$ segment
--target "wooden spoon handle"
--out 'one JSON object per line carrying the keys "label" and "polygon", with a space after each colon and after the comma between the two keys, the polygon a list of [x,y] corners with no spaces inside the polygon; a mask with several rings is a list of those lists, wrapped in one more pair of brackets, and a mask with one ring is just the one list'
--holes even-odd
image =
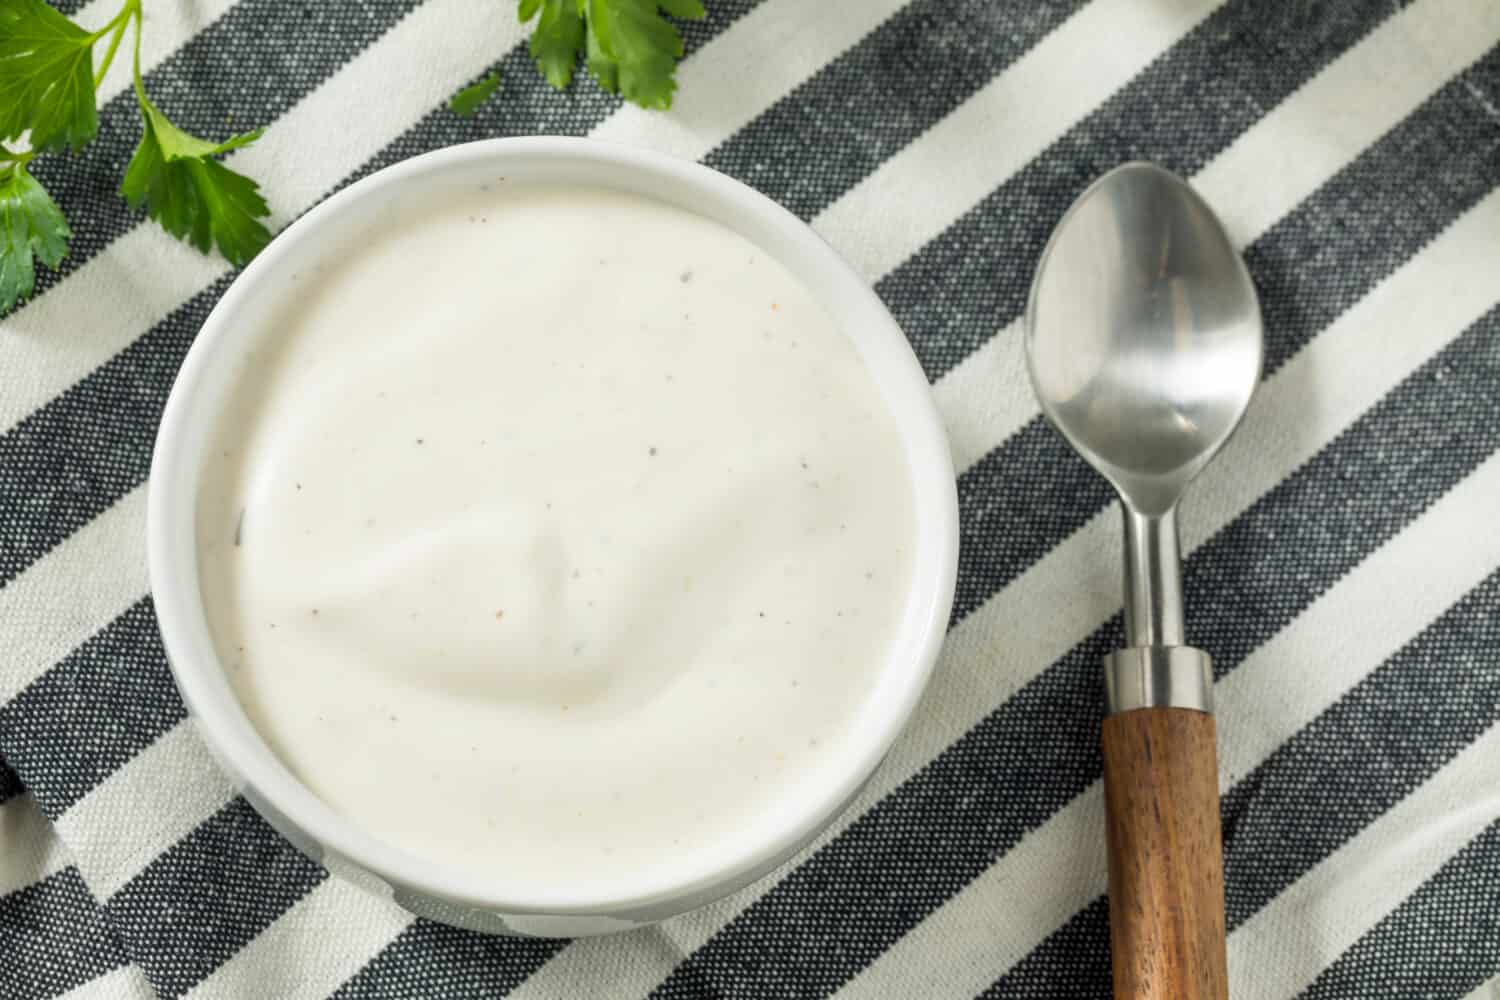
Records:
{"label": "wooden spoon handle", "polygon": [[1214,717],[1209,713],[1186,708],[1150,707],[1108,715],[1101,726],[1108,827],[1109,895],[1114,994],[1117,1000],[1222,1000],[1228,997],[1222,856],[1217,776]]}

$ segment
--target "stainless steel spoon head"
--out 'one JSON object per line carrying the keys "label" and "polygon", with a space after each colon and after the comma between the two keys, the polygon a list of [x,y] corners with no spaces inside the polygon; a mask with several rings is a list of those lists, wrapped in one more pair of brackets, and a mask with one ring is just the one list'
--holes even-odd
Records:
{"label": "stainless steel spoon head", "polygon": [[1026,314],[1025,335],[1030,376],[1043,410],[1071,445],[1117,488],[1127,506],[1141,515],[1160,516],[1172,510],[1183,490],[1227,440],[1247,408],[1262,371],[1262,326],[1256,293],[1245,266],[1210,207],[1181,178],[1152,164],[1130,163],[1105,174],[1078,198],[1054,232],[1037,267]]}

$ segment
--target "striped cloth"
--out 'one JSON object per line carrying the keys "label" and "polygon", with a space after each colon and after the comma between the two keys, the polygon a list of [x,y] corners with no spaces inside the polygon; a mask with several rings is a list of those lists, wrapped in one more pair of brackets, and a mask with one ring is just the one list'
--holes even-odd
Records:
{"label": "striped cloth", "polygon": [[[143,561],[144,490],[152,439],[175,369],[231,273],[127,212],[113,191],[139,127],[123,72],[103,85],[100,137],[78,157],[47,157],[35,167],[79,232],[61,272],[0,327],[0,989],[1,997],[721,997],[1105,997],[1109,987],[1098,729],[1100,656],[1120,642],[1118,529],[1108,490],[1041,421],[1023,373],[1017,325],[1032,267],[1050,229],[1087,181],[1127,158],[1152,159],[1188,177],[1222,213],[1260,289],[1268,333],[1265,378],[1243,430],[1190,494],[1183,517],[1191,639],[1216,657],[1232,982],[1236,997],[1500,997],[1500,214],[1500,3],[1490,0],[1322,3],[1246,0],[710,0],[710,18],[689,28],[676,108],[667,115],[622,106],[586,82],[558,95],[530,67],[511,0],[147,0],[147,87],[182,127],[210,136],[265,123],[268,133],[231,160],[264,183],[280,224],[370,170],[465,139],[529,133],[589,134],[694,157],[755,186],[802,216],[867,276],[912,339],[947,423],[959,472],[963,548],[957,601],[944,657],[915,720],[855,807],[794,863],[730,899],[648,931],[574,943],[485,938],[412,918],[312,865],[269,829],[214,769],[174,690],[156,631]],[[468,121],[443,108],[449,95],[496,66],[505,90]],[[117,0],[61,4],[100,25]]]}

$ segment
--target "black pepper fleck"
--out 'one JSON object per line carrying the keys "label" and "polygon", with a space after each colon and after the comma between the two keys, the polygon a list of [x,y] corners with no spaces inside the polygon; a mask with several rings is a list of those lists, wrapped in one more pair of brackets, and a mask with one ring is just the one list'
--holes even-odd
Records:
{"label": "black pepper fleck", "polygon": [[656,456],[659,450],[654,446],[653,446],[648,449],[648,456]]}
{"label": "black pepper fleck", "polygon": [[685,284],[691,282],[694,273],[690,270],[686,270],[681,273],[680,278],[681,282]]}

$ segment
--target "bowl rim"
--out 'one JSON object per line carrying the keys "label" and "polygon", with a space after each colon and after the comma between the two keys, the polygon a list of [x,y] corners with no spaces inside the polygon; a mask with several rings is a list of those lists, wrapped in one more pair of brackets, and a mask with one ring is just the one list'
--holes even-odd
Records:
{"label": "bowl rim", "polygon": [[[422,154],[372,173],[321,202],[281,232],[231,284],[203,324],[176,377],[156,435],[148,485],[146,539],[148,573],[164,648],[179,691],[215,759],[252,803],[285,835],[285,823],[315,843],[325,864],[346,861],[392,885],[450,902],[505,913],[606,916],[693,898],[696,906],[714,891],[727,892],[772,868],[816,836],[853,800],[895,741],[923,694],[946,633],[955,588],[958,552],[958,507],[950,448],[926,378],[902,331],[868,284],[804,222],[765,195],[706,166],[650,150],[583,138],[527,137],[480,140]],[[818,793],[813,807],[782,816],[774,835],[732,852],[721,863],[671,867],[671,876],[613,893],[568,885],[518,898],[504,890],[504,877],[478,878],[386,843],[323,803],[283,765],[253,727],[232,692],[213,644],[198,584],[196,529],[197,485],[206,450],[202,445],[204,412],[217,417],[228,393],[204,389],[243,301],[276,288],[277,270],[295,247],[318,238],[325,223],[396,185],[474,162],[497,164],[550,157],[601,171],[627,169],[733,206],[744,225],[709,216],[743,235],[750,220],[768,229],[803,262],[840,284],[837,290],[808,286],[843,330],[858,311],[862,337],[877,338],[879,351],[904,353],[906,361],[886,363],[882,396],[904,440],[918,526],[907,613],[856,736],[848,740],[854,762]],[[905,650],[910,662],[901,670],[896,654]],[[785,254],[766,249],[790,267]]]}

